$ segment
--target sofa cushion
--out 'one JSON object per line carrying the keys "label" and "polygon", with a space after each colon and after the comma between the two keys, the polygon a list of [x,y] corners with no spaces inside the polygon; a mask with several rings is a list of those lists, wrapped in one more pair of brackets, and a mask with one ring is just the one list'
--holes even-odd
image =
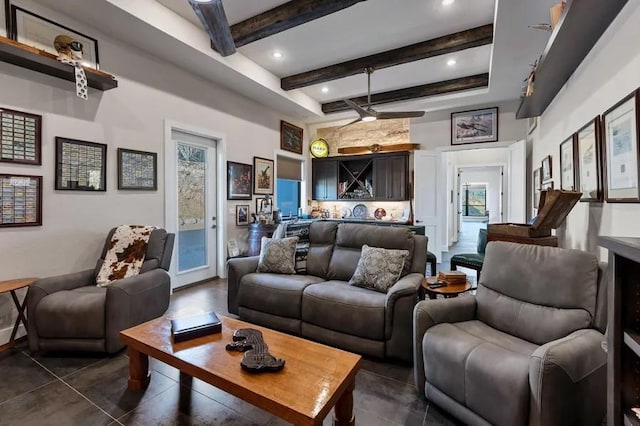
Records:
{"label": "sofa cushion", "polygon": [[300,319],[301,315],[301,301],[304,288],[311,284],[322,282],[322,278],[309,275],[287,275],[268,273],[251,273],[242,277],[238,291],[238,300],[239,306],[271,314],[289,318]]}
{"label": "sofa cushion", "polygon": [[370,247],[364,244],[362,251],[356,270],[348,284],[370,289],[384,293],[397,282],[401,275],[405,259],[409,254],[407,250],[401,250],[387,249],[376,247]]}
{"label": "sofa cushion", "polygon": [[333,251],[334,244],[338,225],[336,222],[325,222],[319,221],[311,224],[309,228],[309,245],[306,265],[308,274],[325,278],[327,277],[329,265]]}
{"label": "sofa cushion", "polygon": [[85,286],[72,290],[55,292],[44,297],[37,306],[35,318],[39,338],[88,338],[101,339],[105,338],[105,313],[106,287]]}
{"label": "sofa cushion", "polygon": [[321,327],[339,332],[369,339],[384,340],[386,295],[382,293],[358,287],[350,286],[344,281],[328,281],[310,285],[304,289],[302,301],[302,320]]}
{"label": "sofa cushion", "polygon": [[478,414],[490,423],[500,425],[527,424],[530,398],[529,383],[529,358],[538,346],[494,329],[479,321],[475,320],[451,324],[445,323],[429,328],[425,334],[422,341],[426,380],[447,395]]}
{"label": "sofa cushion", "polygon": [[281,239],[277,239],[262,237],[261,242],[261,248],[259,260],[257,268],[257,272],[266,272],[282,274],[295,274],[295,254],[298,237],[285,238]]}

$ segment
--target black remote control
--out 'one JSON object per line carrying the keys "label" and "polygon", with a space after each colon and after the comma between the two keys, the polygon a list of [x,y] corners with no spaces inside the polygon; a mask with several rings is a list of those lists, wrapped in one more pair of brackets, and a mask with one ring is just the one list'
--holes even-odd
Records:
{"label": "black remote control", "polygon": [[440,282],[440,281],[429,285],[429,288],[436,289],[434,288],[439,288],[447,286],[447,283],[445,282]]}

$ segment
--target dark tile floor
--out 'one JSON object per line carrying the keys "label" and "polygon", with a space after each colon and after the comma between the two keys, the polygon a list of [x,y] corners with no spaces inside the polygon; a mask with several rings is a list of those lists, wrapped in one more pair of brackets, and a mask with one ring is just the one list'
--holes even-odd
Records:
{"label": "dark tile floor", "polygon": [[[22,345],[0,354],[0,425],[252,425],[276,426],[286,423],[268,413],[198,380],[194,380],[190,388],[180,385],[177,369],[151,359],[151,384],[145,392],[127,391],[128,361],[125,351],[110,357],[81,353],[52,353],[31,357],[26,345]],[[357,423],[361,425],[456,425],[449,415],[429,403],[414,386],[411,366],[370,359],[365,359],[357,378],[354,402]],[[226,280],[217,280],[175,292],[171,299],[170,312],[193,313],[210,310],[229,315],[226,308]],[[323,424],[331,424],[331,413]]]}

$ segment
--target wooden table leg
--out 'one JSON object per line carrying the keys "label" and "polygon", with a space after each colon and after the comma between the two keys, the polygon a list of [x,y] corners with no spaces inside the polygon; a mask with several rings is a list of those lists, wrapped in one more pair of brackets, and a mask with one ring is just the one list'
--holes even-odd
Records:
{"label": "wooden table leg", "polygon": [[335,405],[334,412],[334,426],[355,426],[355,417],[353,413],[353,391],[355,387],[355,378],[354,378]]}
{"label": "wooden table leg", "polygon": [[130,347],[128,349],[128,353],[130,361],[130,368],[128,384],[128,389],[137,391],[146,389],[150,381],[149,364],[149,360],[148,355],[144,354]]}
{"label": "wooden table leg", "polygon": [[24,311],[26,306],[26,297],[21,305],[14,290],[10,291],[13,300],[18,312],[18,316],[14,325],[10,338],[11,343],[14,339],[18,330],[21,321],[24,325],[26,331],[27,327],[27,321],[24,315]]}
{"label": "wooden table leg", "polygon": [[427,292],[430,299],[433,300],[437,299],[437,294],[433,292],[429,292],[429,291]]}

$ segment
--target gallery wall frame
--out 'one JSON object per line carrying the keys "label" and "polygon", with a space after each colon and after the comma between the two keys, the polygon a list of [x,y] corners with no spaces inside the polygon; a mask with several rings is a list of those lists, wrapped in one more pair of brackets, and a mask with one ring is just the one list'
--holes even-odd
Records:
{"label": "gallery wall frame", "polygon": [[118,179],[118,190],[157,190],[157,153],[134,150],[122,148],[117,148],[117,155]]}
{"label": "gallery wall frame", "polygon": [[252,200],[252,185],[253,181],[252,174],[252,164],[247,164],[227,161],[227,200]]}
{"label": "gallery wall frame", "polygon": [[451,145],[456,145],[492,142],[498,141],[498,119],[499,121],[498,107],[464,111],[451,113]]}
{"label": "gallery wall frame", "polygon": [[543,184],[551,180],[553,176],[552,175],[552,156],[550,155],[546,155],[548,156],[544,157],[541,163],[541,181]]}
{"label": "gallery wall frame", "polygon": [[578,186],[578,179],[576,171],[577,147],[575,134],[564,140],[560,145],[560,189],[568,191],[574,191]]}
{"label": "gallery wall frame", "polygon": [[303,129],[292,124],[282,120],[281,122],[280,139],[280,149],[296,153],[301,155],[303,150]]}
{"label": "gallery wall frame", "polygon": [[41,154],[42,134],[42,116],[34,114],[4,108],[0,107],[0,161],[14,163],[38,165],[42,164]]}
{"label": "gallery wall frame", "polygon": [[578,183],[577,190],[583,193],[580,199],[581,202],[602,202],[603,198],[602,177],[602,135],[600,121],[600,117],[597,116],[582,127],[575,134],[577,153],[577,158],[576,165],[578,173]]}
{"label": "gallery wall frame", "polygon": [[629,202],[633,203],[640,202],[640,185],[638,169],[640,148],[639,148],[638,125],[639,118],[638,93],[636,90],[617,103],[603,114],[601,121],[603,164],[603,176],[604,196],[606,201],[612,203]]}
{"label": "gallery wall frame", "polygon": [[236,206],[236,226],[249,226],[250,208],[250,204],[240,204]]}
{"label": "gallery wall frame", "polygon": [[271,198],[263,197],[258,197],[255,199],[256,207],[256,215],[265,214],[271,214],[273,210],[272,200]]}
{"label": "gallery wall frame", "polygon": [[254,181],[253,190],[253,194],[262,195],[272,195],[274,192],[274,160],[267,159],[259,157],[253,157]]}
{"label": "gallery wall frame", "polygon": [[42,176],[25,175],[17,174],[0,174],[0,205],[2,208],[0,212],[0,228],[7,227],[42,226]]}
{"label": "gallery wall frame", "polygon": [[60,137],[56,137],[55,176],[55,190],[62,190],[89,191],[106,191],[106,175],[107,145],[98,143]]}

